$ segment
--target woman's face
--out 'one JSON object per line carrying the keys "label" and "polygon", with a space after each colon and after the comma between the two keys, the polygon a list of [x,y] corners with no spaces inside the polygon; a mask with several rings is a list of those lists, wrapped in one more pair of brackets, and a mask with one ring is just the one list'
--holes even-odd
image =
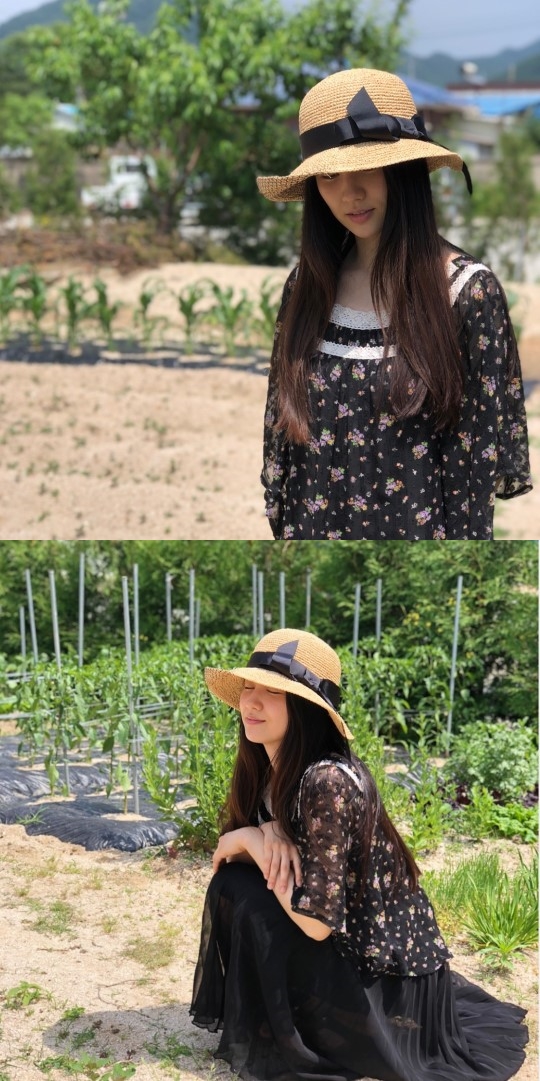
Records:
{"label": "woman's face", "polygon": [[384,170],[379,168],[373,170],[317,175],[316,180],[319,193],[328,206],[335,218],[360,241],[379,242],[387,207],[387,186]]}
{"label": "woman's face", "polygon": [[240,696],[239,708],[246,737],[250,742],[259,743],[264,746],[271,761],[275,756],[284,737],[288,726],[288,712],[285,692],[271,689],[246,680]]}

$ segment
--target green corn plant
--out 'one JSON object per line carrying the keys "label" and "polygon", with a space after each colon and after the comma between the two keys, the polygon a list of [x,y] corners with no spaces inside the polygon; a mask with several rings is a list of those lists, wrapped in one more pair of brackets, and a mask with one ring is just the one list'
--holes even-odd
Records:
{"label": "green corn plant", "polygon": [[20,299],[18,292],[21,283],[21,279],[26,269],[25,267],[15,267],[10,269],[0,276],[0,340],[6,342],[9,337],[10,318],[14,312],[18,310],[20,306]]}
{"label": "green corn plant", "polygon": [[107,284],[101,278],[95,278],[93,282],[93,287],[96,294],[96,299],[91,309],[91,313],[98,323],[106,339],[107,346],[111,347],[113,343],[113,337],[112,324],[122,306],[121,302],[109,303]]}
{"label": "green corn plant", "polygon": [[36,343],[40,343],[43,338],[41,323],[48,310],[48,293],[46,281],[39,273],[32,269],[21,283],[24,290],[20,300],[20,307],[27,317],[31,336]]}
{"label": "green corn plant", "polygon": [[268,276],[264,280],[261,287],[258,306],[259,314],[253,320],[254,329],[260,336],[265,345],[271,345],[273,341],[281,293],[281,285]]}
{"label": "green corn plant", "polygon": [[[70,276],[66,285],[59,289],[59,301],[63,301],[63,305],[65,309],[65,321],[68,352],[76,346],[81,326],[84,321],[94,317],[94,305],[87,300],[87,295],[81,283],[72,276]],[[59,308],[56,313],[59,314]]]}
{"label": "green corn plant", "polygon": [[158,279],[146,279],[143,283],[138,299],[138,305],[134,313],[134,325],[140,328],[144,345],[149,346],[155,333],[160,330],[160,339],[162,342],[164,332],[168,329],[170,322],[166,316],[151,316],[149,312],[150,306],[157,294],[167,289],[164,283]]}
{"label": "green corn plant", "polygon": [[251,319],[253,311],[253,303],[248,299],[246,290],[242,290],[239,299],[234,301],[234,288],[230,286],[222,289],[216,282],[208,282],[215,301],[208,313],[210,320],[218,325],[222,331],[226,355],[236,356],[238,343],[238,335],[245,332]]}
{"label": "green corn plant", "polygon": [[194,341],[194,331],[201,318],[201,311],[197,309],[198,302],[207,294],[207,290],[201,281],[184,287],[179,294],[174,294],[176,299],[179,311],[184,321],[185,348],[188,354],[192,354]]}

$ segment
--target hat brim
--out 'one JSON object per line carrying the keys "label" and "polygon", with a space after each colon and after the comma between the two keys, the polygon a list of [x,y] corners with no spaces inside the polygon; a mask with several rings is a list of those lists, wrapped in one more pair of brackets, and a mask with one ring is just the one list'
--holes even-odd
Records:
{"label": "hat brim", "polygon": [[246,679],[259,685],[294,694],[325,709],[340,732],[346,739],[353,740],[354,736],[338,712],[334,710],[312,689],[294,681],[287,677],[267,669],[258,669],[254,667],[225,670],[206,667],[204,673],[206,682],[211,692],[227,704],[239,710],[240,696]]}
{"label": "hat brim", "polygon": [[352,172],[383,167],[424,158],[430,172],[445,166],[462,172],[463,160],[458,154],[436,144],[408,139],[402,139],[395,142],[375,142],[352,144],[341,146],[315,154],[306,159],[287,176],[257,177],[258,190],[269,200],[279,202],[303,200],[305,192],[305,181],[309,177],[324,173]]}

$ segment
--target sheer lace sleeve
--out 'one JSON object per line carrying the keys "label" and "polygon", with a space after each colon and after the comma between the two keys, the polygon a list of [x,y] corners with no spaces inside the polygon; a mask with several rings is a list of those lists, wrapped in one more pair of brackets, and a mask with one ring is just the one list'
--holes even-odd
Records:
{"label": "sheer lace sleeve", "polygon": [[299,823],[297,841],[302,863],[303,884],[293,890],[291,905],[294,911],[319,919],[334,931],[344,932],[346,928],[346,892],[348,857],[355,823],[361,810],[362,796],[357,783],[342,766],[330,761],[319,763],[309,768],[302,781],[299,803]]}
{"label": "sheer lace sleeve", "polygon": [[441,454],[448,539],[491,539],[494,497],[509,498],[531,490],[524,395],[518,350],[503,289],[494,275],[486,267],[478,267],[455,298],[460,320],[462,349],[467,373],[464,399],[458,429],[442,436]]}
{"label": "sheer lace sleeve", "polygon": [[263,467],[261,481],[265,490],[266,512],[274,537],[279,539],[282,529],[284,490],[288,469],[288,448],[282,432],[276,431],[275,426],[277,415],[277,394],[276,363],[283,315],[294,286],[297,272],[296,267],[286,279],[276,323],[273,346],[270,363],[269,379],[264,421]]}

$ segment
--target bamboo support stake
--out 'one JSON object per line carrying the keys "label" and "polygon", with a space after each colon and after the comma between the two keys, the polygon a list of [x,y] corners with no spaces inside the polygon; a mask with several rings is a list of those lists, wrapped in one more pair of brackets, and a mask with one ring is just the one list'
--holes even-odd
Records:
{"label": "bamboo support stake", "polygon": [[31,579],[30,569],[25,570],[26,589],[28,602],[28,609],[31,637],[34,662],[38,663],[38,649],[36,628]]}
{"label": "bamboo support stake", "polygon": [[359,621],[360,613],[361,587],[360,582],[355,584],[355,599],[353,625],[353,657],[356,658],[358,653]]}
{"label": "bamboo support stake", "polygon": [[167,641],[172,642],[172,575],[168,572],[165,576],[166,608],[166,627]]}
{"label": "bamboo support stake", "polygon": [[132,757],[133,809],[135,814],[139,814],[138,764],[139,744],[139,738],[138,727],[134,709],[132,669],[131,639],[128,582],[127,576],[122,576],[122,583],[124,628],[128,689],[129,731],[129,741]]}
{"label": "bamboo support stake", "polygon": [[310,630],[311,620],[311,570],[309,567],[306,572],[306,630]]}
{"label": "bamboo support stake", "polygon": [[85,554],[81,551],[79,561],[79,582],[78,605],[78,663],[79,667],[83,667],[84,651],[84,624],[85,602]]}
{"label": "bamboo support stake", "polygon": [[189,656],[190,672],[193,668],[194,658],[195,617],[195,569],[191,568],[189,572]]}
{"label": "bamboo support stake", "polygon": [[257,576],[258,594],[258,598],[259,638],[265,637],[264,636],[264,572],[260,571]]}
{"label": "bamboo support stake", "polygon": [[257,638],[258,624],[258,572],[256,564],[252,564],[252,629],[253,637]]}
{"label": "bamboo support stake", "polygon": [[133,604],[134,626],[134,648],[135,666],[138,667],[139,663],[140,637],[139,614],[139,587],[138,564],[134,564],[133,569]]}
{"label": "bamboo support stake", "polygon": [[24,606],[19,606],[19,624],[21,648],[21,654],[23,665],[23,672],[26,672],[26,659],[27,655],[26,638],[25,610]]}
{"label": "bamboo support stake", "polygon": [[[54,570],[49,570],[50,593],[51,599],[51,610],[55,655],[58,671],[60,674],[62,669],[61,658],[59,628],[56,591]],[[69,794],[70,791],[70,776],[68,756],[68,749],[66,744],[64,730],[61,734],[62,740],[64,773],[66,789]]]}
{"label": "bamboo support stake", "polygon": [[285,572],[280,571],[279,576],[279,597],[280,619],[280,628],[284,628],[286,625],[286,614],[285,591]]}
{"label": "bamboo support stake", "polygon": [[452,651],[450,680],[449,697],[450,701],[447,722],[447,753],[449,752],[449,748],[452,730],[453,714],[453,708],[455,692],[455,680],[456,674],[461,603],[463,584],[463,576],[459,575],[457,581],[456,603],[455,608]]}

